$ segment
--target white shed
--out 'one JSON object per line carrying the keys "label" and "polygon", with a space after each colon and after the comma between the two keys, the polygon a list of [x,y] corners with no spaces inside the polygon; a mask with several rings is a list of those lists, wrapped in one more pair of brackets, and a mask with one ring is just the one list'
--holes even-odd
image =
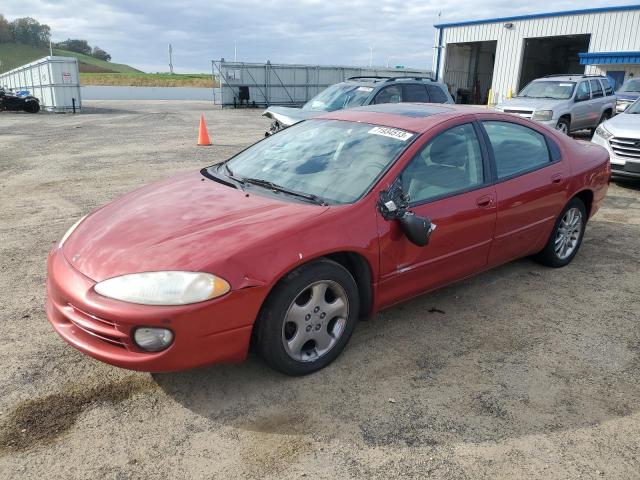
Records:
{"label": "white shed", "polygon": [[26,90],[39,99],[41,108],[52,112],[66,112],[81,109],[80,84],[77,58],[73,57],[48,56],[9,71],[0,75],[0,86],[8,87],[15,91]]}
{"label": "white shed", "polygon": [[[594,73],[608,75],[617,86],[631,76],[640,75],[640,5],[624,6],[578,10],[442,24],[436,25],[436,47],[434,51],[434,68],[437,79],[449,85],[450,91],[459,102],[472,103],[485,103],[490,100],[496,103],[504,99],[511,93],[515,94],[532,80],[546,75],[568,73]],[[494,97],[489,100],[489,89]]]}

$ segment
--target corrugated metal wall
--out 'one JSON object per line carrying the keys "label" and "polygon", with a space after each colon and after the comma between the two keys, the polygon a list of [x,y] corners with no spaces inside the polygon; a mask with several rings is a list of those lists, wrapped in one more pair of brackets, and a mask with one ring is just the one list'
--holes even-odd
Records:
{"label": "corrugated metal wall", "polygon": [[[589,52],[626,51],[640,51],[640,10],[635,10],[603,12],[508,21],[514,25],[512,29],[504,28],[504,22],[444,27],[442,43],[445,47],[440,58],[440,75],[447,71],[447,44],[497,40],[496,56],[492,87],[496,102],[504,99],[510,89],[516,90],[519,79],[523,53],[524,38],[581,34],[591,34]],[[436,45],[438,45],[438,32],[436,32]],[[434,63],[438,53],[436,48]],[[461,85],[453,88],[465,87]]]}
{"label": "corrugated metal wall", "polygon": [[238,101],[239,86],[249,86],[250,101],[259,106],[278,105],[301,105],[329,86],[343,81],[350,77],[357,76],[416,76],[431,77],[433,72],[426,70],[348,67],[311,65],[263,64],[238,62],[212,61],[214,74],[220,76],[221,94],[221,106],[234,106]]}
{"label": "corrugated metal wall", "polygon": [[0,85],[5,86],[15,91],[26,90],[39,99],[41,108],[49,111],[62,112],[73,110],[74,100],[76,109],[81,109],[81,101],[79,77],[78,62],[75,57],[48,56],[22,66],[0,75]]}

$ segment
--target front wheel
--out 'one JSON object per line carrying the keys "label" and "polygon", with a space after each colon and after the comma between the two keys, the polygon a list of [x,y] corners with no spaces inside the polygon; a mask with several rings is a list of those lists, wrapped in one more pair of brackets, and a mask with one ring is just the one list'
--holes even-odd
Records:
{"label": "front wheel", "polygon": [[540,253],[535,256],[536,260],[545,265],[552,267],[563,267],[571,262],[579,250],[583,237],[587,220],[587,213],[584,203],[578,198],[573,198],[565,207],[558,218],[546,246]]}
{"label": "front wheel", "polygon": [[302,266],[288,274],[273,290],[260,312],[254,332],[254,344],[258,352],[271,367],[289,375],[304,375],[323,368],[333,361],[343,350],[355,327],[359,312],[359,301],[357,285],[350,272],[337,263],[325,258]]}
{"label": "front wheel", "polygon": [[566,118],[562,118],[560,119],[559,119],[557,124],[555,129],[567,135],[569,135],[570,131],[570,121]]}

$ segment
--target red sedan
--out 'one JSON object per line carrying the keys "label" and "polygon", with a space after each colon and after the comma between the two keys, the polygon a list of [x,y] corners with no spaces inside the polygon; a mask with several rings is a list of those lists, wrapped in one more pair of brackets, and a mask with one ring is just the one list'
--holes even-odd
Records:
{"label": "red sedan", "polygon": [[445,105],[378,105],[337,112],[299,124],[259,142],[225,162],[141,188],[89,214],[70,228],[48,257],[47,315],[55,330],[74,347],[102,361],[124,368],[158,372],[184,369],[212,363],[244,360],[250,346],[277,370],[294,375],[310,373],[331,363],[347,344],[358,319],[402,301],[529,254],[552,268],[567,265],[577,253],[588,221],[606,195],[610,174],[608,154],[602,147],[575,140],[527,120],[486,110]]}

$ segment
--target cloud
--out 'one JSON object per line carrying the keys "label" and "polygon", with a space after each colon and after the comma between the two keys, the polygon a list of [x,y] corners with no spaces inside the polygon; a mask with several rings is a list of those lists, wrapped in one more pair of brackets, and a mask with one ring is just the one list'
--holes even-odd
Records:
{"label": "cloud", "polygon": [[[470,0],[453,0],[446,3],[436,0],[366,0],[340,1],[298,0],[294,2],[281,0],[215,0],[132,2],[128,0],[23,0],[0,7],[8,18],[31,16],[51,27],[53,40],[58,41],[68,38],[83,38],[111,53],[114,62],[127,63],[147,71],[167,71],[167,44],[172,42],[176,71],[210,72],[212,59],[234,59],[234,41],[237,45],[238,60],[250,62],[295,63],[343,65],[368,65],[371,46],[375,65],[400,64],[410,67],[427,68],[431,66],[435,34],[433,23],[537,13],[545,9],[524,0],[486,0],[480,3]],[[575,9],[575,2],[571,0],[557,0],[551,8],[555,11]],[[611,6],[611,1],[591,1],[588,7]]]}

